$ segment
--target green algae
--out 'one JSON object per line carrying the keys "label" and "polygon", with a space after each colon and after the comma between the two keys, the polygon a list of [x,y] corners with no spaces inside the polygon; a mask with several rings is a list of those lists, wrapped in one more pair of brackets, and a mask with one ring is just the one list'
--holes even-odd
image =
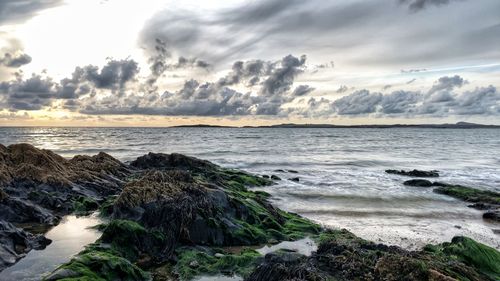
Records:
{"label": "green algae", "polygon": [[434,185],[438,185],[438,188],[434,189],[434,192],[441,194],[447,195],[464,201],[476,203],[483,203],[500,205],[500,193],[472,188],[458,185],[451,185],[439,183],[434,183]]}
{"label": "green algae", "polygon": [[474,268],[495,280],[500,280],[500,252],[490,247],[475,241],[467,237],[458,236],[453,238],[451,242],[443,243],[439,245],[428,245],[423,249],[426,251],[431,252],[437,255],[443,256],[460,261]]}
{"label": "green algae", "polygon": [[77,215],[87,215],[98,209],[100,205],[99,204],[95,199],[88,197],[81,196],[74,200],[73,205],[74,213]]}
{"label": "green algae", "polygon": [[[107,251],[103,251],[92,249],[87,249],[79,254],[69,262],[56,269],[55,273],[45,279],[46,280],[76,281],[87,280],[96,280],[100,281],[115,280],[140,281],[150,279],[150,275],[142,270],[125,258],[115,255]],[[57,277],[57,272],[66,272],[66,274],[61,274],[62,279]]]}
{"label": "green algae", "polygon": [[124,257],[133,261],[137,260],[141,254],[149,253],[152,254],[156,251],[159,251],[165,242],[165,237],[161,232],[154,230],[148,230],[136,222],[125,220],[113,220],[104,228],[103,233],[99,241],[103,243],[109,243],[112,249],[120,253]]}
{"label": "green algae", "polygon": [[190,280],[197,276],[204,275],[216,275],[222,273],[228,275],[238,275],[244,277],[249,275],[254,269],[261,255],[253,249],[245,249],[239,254],[231,254],[219,251],[216,256],[214,249],[200,248],[202,249],[187,248],[177,249],[178,257],[178,261],[174,268],[175,271],[181,280]]}

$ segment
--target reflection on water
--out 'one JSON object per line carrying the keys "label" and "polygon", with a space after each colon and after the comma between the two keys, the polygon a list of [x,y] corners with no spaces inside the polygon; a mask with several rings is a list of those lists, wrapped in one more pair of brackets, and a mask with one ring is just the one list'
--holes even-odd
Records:
{"label": "reflection on water", "polygon": [[[413,248],[429,243],[449,241],[452,235],[466,235],[500,249],[499,233],[500,225],[483,221],[481,212],[467,207],[467,204],[432,192],[432,188],[409,187],[401,184],[409,178],[384,173],[384,169],[408,169],[439,170],[441,174],[440,181],[500,191],[500,129],[420,129],[404,128],[382,129],[322,129],[204,128],[0,128],[0,144],[27,142],[43,148],[51,149],[67,157],[77,154],[94,154],[102,150],[124,161],[132,160],[151,151],[168,153],[177,152],[206,159],[227,167],[238,168],[260,174],[275,174],[284,179],[279,184],[265,189],[274,196],[274,203],[286,210],[296,212],[326,225],[346,228],[367,239]],[[292,169],[300,172],[296,174],[273,172],[277,169]],[[292,182],[285,179],[297,176],[301,182]]]}
{"label": "reflection on water", "polygon": [[102,222],[98,216],[94,215],[88,217],[84,217],[68,216],[63,219],[61,223],[46,233],[46,237],[52,240],[52,243],[44,250],[39,251],[35,250],[30,251],[26,256],[13,266],[6,269],[0,273],[0,281],[7,281],[20,280],[27,281],[41,280],[41,277],[52,271],[60,265],[70,260],[72,256],[83,250],[85,245],[92,243],[98,239],[100,235],[99,231],[89,228]]}

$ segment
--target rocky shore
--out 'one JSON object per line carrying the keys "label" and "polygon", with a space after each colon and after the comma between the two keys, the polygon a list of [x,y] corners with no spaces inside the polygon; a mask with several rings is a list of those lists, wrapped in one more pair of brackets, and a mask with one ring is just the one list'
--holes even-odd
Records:
{"label": "rocky shore", "polygon": [[[429,245],[419,251],[409,251],[364,240],[345,230],[327,229],[298,215],[275,208],[268,202],[269,194],[248,188],[274,184],[271,179],[221,167],[210,162],[178,154],[149,153],[127,164],[123,163],[104,153],[93,156],[77,156],[68,160],[46,150],[41,150],[26,144],[0,146],[0,271],[14,263],[32,249],[41,249],[49,243],[41,234],[34,234],[20,228],[29,225],[39,225],[47,227],[57,224],[62,216],[73,213],[84,215],[97,210],[110,221],[98,227],[102,232],[101,238],[69,261],[44,278],[48,280],[190,280],[198,276],[236,275],[248,280],[500,280],[500,254],[497,250],[464,237],[456,237],[450,242],[437,245]],[[317,250],[308,256],[292,250],[279,250],[263,255],[254,249],[264,245],[301,239],[308,236],[318,244]],[[475,204],[496,204],[498,194],[482,194],[481,200],[469,201]]]}

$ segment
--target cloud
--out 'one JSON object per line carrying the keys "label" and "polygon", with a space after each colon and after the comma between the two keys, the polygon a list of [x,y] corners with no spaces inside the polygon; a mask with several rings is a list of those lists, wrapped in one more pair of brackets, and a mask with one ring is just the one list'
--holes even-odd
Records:
{"label": "cloud", "polygon": [[0,25],[6,24],[19,23],[29,19],[34,16],[39,12],[46,9],[57,6],[62,4],[63,0],[0,0]]}
{"label": "cloud", "polygon": [[451,77],[447,76],[441,77],[432,87],[429,91],[429,94],[436,93],[434,92],[441,91],[452,91],[453,89],[462,87],[463,85],[469,83],[461,77],[457,75]]}
{"label": "cloud", "polygon": [[35,75],[25,80],[18,78],[17,80],[9,82],[4,82],[0,83],[0,103],[3,104],[2,108],[8,108],[11,110],[39,110],[50,105],[55,97],[55,88],[56,84],[49,78],[45,78],[39,75]]}
{"label": "cloud", "polygon": [[24,53],[18,53],[20,52],[13,54],[9,53],[5,53],[3,57],[0,57],[0,65],[1,65],[12,68],[18,68],[24,65],[29,64],[32,60],[32,58],[28,55]]}
{"label": "cloud", "polygon": [[402,4],[407,4],[411,12],[417,12],[426,8],[429,6],[442,6],[450,4],[452,2],[456,2],[461,0],[400,0],[398,1]]}
{"label": "cloud", "polygon": [[[404,6],[414,10],[446,3],[453,1],[406,0],[402,2],[398,0],[384,1],[371,0],[363,1],[323,1],[257,0],[229,5],[230,8],[197,11],[171,7],[154,15],[146,24],[140,35],[142,45],[151,46],[156,38],[163,40],[172,52],[182,53],[184,56],[200,58],[213,64],[215,68],[224,67],[233,61],[255,57],[266,59],[273,59],[281,55],[283,51],[290,53],[306,53],[311,57],[317,59],[334,59],[338,65],[367,65],[401,67],[412,65],[430,64],[434,65],[455,63],[459,58],[488,59],[500,58],[500,54],[494,46],[500,44],[499,36],[494,36],[498,30],[498,19],[495,13],[500,7],[500,2],[490,1],[479,8],[471,1],[464,1],[464,5],[449,5],[447,13],[454,16],[443,17],[441,13],[426,13],[425,17],[409,16]],[[410,73],[426,71],[422,68],[403,70]],[[322,67],[332,66],[327,63],[316,66],[314,72]],[[397,5],[398,1],[405,5]],[[389,26],[399,26],[395,29]]]}
{"label": "cloud", "polygon": [[316,89],[307,85],[300,85],[293,91],[292,96],[297,97],[304,96],[310,93]]}
{"label": "cloud", "polygon": [[382,98],[382,93],[371,93],[367,90],[360,90],[348,95],[334,101],[332,105],[336,113],[340,115],[356,115],[374,113],[376,110],[376,106],[381,102]]}
{"label": "cloud", "polygon": [[94,93],[98,90],[108,90],[115,94],[123,95],[126,88],[127,83],[134,81],[139,71],[136,61],[130,60],[110,60],[101,68],[91,65],[83,67],[77,67],[71,77],[62,79],[59,83],[55,82],[52,78],[34,74],[27,79],[23,79],[19,74],[14,80],[0,83],[0,102],[3,108],[7,108],[11,110],[38,110],[49,107],[57,100],[65,100],[66,108],[75,108],[80,103],[76,99],[84,95]]}
{"label": "cloud", "polygon": [[420,93],[416,92],[399,90],[386,95],[383,95],[380,104],[381,108],[380,111],[385,114],[408,114],[414,112],[417,103],[421,100],[422,96]]}

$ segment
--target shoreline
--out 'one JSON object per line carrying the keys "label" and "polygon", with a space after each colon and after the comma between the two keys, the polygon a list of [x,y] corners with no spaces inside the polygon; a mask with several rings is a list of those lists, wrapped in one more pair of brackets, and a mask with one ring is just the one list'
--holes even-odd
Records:
{"label": "shoreline", "polygon": [[[330,276],[343,280],[355,276],[359,278],[376,275],[401,274],[394,266],[406,266],[416,276],[458,276],[481,277],[477,280],[495,280],[499,252],[467,238],[454,238],[452,242],[427,247],[420,251],[412,252],[394,246],[390,247],[366,241],[345,230],[329,230],[297,215],[280,210],[269,203],[269,193],[253,190],[247,188],[270,185],[273,181],[240,171],[226,169],[207,161],[176,154],[148,154],[128,164],[124,164],[108,155],[101,153],[96,156],[77,156],[68,160],[45,150],[40,150],[28,145],[0,147],[4,159],[3,174],[4,191],[0,203],[12,208],[11,200],[16,200],[34,212],[32,218],[58,224],[56,217],[51,213],[50,208],[69,214],[76,213],[84,214],[98,209],[112,221],[102,226],[103,234],[97,242],[90,245],[73,260],[57,269],[47,280],[55,280],[71,277],[98,277],[106,279],[123,275],[135,280],[168,280],[168,274],[186,280],[203,274],[238,273],[250,280],[273,280],[267,274],[287,263],[300,270],[304,264],[312,262],[316,264],[309,273],[321,279]],[[248,246],[297,240],[309,236],[319,243],[318,251],[310,257],[280,251],[263,256],[250,249],[238,254],[220,252],[220,246]],[[382,254],[376,260],[387,263],[383,268],[370,263],[358,270],[336,268],[340,265],[333,257],[353,258],[352,252],[370,256],[374,250]],[[493,264],[486,264],[486,269],[465,257],[467,253],[454,251],[453,258],[448,252],[458,246],[471,250],[478,247],[487,253]],[[89,263],[102,264],[103,270],[88,269]],[[44,210],[31,206],[31,201],[44,205]],[[467,270],[458,271],[458,267],[450,266],[450,260]],[[415,267],[413,263],[425,263],[425,268]],[[334,250],[339,247],[352,249],[346,252]],[[23,169],[12,169],[12,165],[20,165]],[[45,191],[49,189],[59,194],[53,195]],[[326,258],[327,264],[315,263]],[[106,274],[112,264],[111,276]],[[281,273],[293,275],[295,271]],[[27,236],[27,243],[34,239]],[[426,259],[432,257],[432,263]]]}

